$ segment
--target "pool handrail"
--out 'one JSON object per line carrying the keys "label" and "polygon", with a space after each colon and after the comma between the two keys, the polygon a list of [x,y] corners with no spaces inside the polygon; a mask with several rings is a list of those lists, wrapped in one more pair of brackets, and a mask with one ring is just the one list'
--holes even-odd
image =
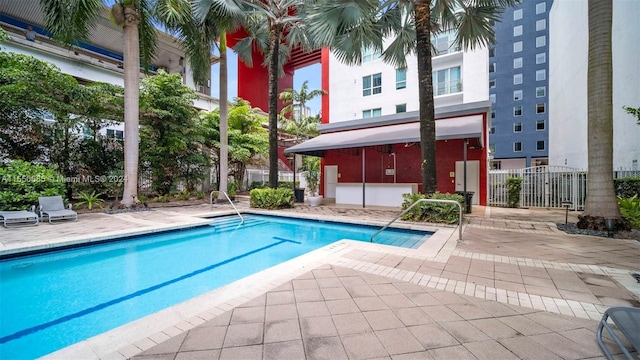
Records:
{"label": "pool handrail", "polygon": [[393,223],[418,204],[422,202],[432,202],[447,203],[456,204],[459,208],[459,237],[458,241],[462,241],[462,208],[461,204],[457,201],[453,200],[439,199],[419,199],[414,203],[385,225],[375,233],[371,236],[370,241],[372,243],[375,236],[379,234],[387,228]]}
{"label": "pool handrail", "polygon": [[[241,226],[244,222],[244,218],[243,217],[233,203],[227,193],[223,191],[222,193],[223,193],[238,215],[239,216],[241,220],[240,224]],[[211,191],[210,196],[210,204],[213,205],[213,194],[217,191],[213,190],[215,191]]]}
{"label": "pool handrail", "polygon": [[223,193],[236,212],[240,218],[241,220],[240,224],[242,224],[244,223],[244,219],[243,217],[233,203],[227,193],[223,191],[222,193]]}

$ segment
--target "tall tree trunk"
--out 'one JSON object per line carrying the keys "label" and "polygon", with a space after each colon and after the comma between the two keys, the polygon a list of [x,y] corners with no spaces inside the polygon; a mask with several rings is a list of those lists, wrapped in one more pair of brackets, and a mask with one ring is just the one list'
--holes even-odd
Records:
{"label": "tall tree trunk", "polygon": [[219,45],[220,53],[219,89],[219,93],[220,136],[220,151],[219,162],[220,176],[218,200],[222,202],[226,201],[226,198],[222,192],[227,192],[228,172],[228,80],[226,34],[224,31],[220,37]]}
{"label": "tall tree trunk", "polygon": [[278,131],[277,127],[278,113],[277,109],[278,101],[278,81],[279,59],[279,46],[281,38],[282,30],[279,26],[273,25],[271,30],[270,39],[270,50],[271,58],[269,70],[269,187],[273,188],[277,188],[278,180],[278,146],[277,135]]}
{"label": "tall tree trunk", "polygon": [[430,15],[430,1],[426,0],[416,0],[414,9],[415,13],[415,19],[417,48],[418,78],[420,129],[421,147],[422,165],[421,163],[422,185],[422,193],[427,194],[433,193],[437,191],[436,165],[436,145],[435,122],[433,93],[432,72],[431,47],[430,30],[431,26]]}
{"label": "tall tree trunk", "polygon": [[612,93],[612,19],[613,7],[612,0],[589,0],[588,7],[589,42],[588,61],[588,175],[587,192],[584,215],[589,216],[601,217],[605,219],[621,219],[620,211],[617,204],[613,176],[613,116]]}
{"label": "tall tree trunk", "polygon": [[139,16],[133,4],[124,7],[125,16],[125,20],[123,32],[124,44],[124,94],[124,167],[125,176],[123,197],[121,203],[128,207],[132,205],[137,196],[138,180],[139,142],[139,96],[140,74],[139,37],[138,31]]}

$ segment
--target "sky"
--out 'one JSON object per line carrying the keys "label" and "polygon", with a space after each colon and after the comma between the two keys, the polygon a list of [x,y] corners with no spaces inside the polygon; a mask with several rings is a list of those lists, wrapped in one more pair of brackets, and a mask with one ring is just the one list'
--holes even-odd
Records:
{"label": "sky", "polygon": [[[319,63],[295,70],[293,81],[294,90],[298,91],[301,88],[303,81],[308,80],[308,87],[310,91],[321,89],[321,65]],[[237,98],[237,85],[238,59],[237,55],[232,51],[228,51],[228,91],[229,99]],[[219,98],[219,89],[217,80],[219,77],[219,65],[212,65],[212,76],[211,74],[212,83],[211,96],[215,98]],[[321,109],[321,98],[317,97],[307,104],[311,109],[311,115],[315,115],[319,113]],[[257,64],[253,66],[261,66]]]}

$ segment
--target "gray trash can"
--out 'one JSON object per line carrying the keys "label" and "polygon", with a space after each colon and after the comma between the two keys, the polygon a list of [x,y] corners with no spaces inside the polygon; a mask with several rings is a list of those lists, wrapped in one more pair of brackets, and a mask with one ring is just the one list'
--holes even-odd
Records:
{"label": "gray trash can", "polygon": [[455,193],[464,197],[465,211],[465,213],[470,214],[472,211],[472,199],[475,192],[469,191],[468,190],[465,197],[465,195],[464,191],[456,191]]}

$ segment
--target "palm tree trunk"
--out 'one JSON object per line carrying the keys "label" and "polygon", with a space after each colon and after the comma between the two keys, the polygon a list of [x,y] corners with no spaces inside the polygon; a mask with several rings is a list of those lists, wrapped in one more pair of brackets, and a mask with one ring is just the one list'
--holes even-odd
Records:
{"label": "palm tree trunk", "polygon": [[621,219],[620,213],[616,199],[613,177],[613,116],[612,93],[612,0],[589,0],[588,8],[589,41],[588,64],[588,175],[587,192],[584,215],[589,216],[601,217],[605,219]]}
{"label": "palm tree trunk", "polygon": [[431,47],[430,30],[431,26],[430,15],[431,17],[430,1],[426,0],[416,0],[414,9],[415,13],[416,38],[417,46],[418,79],[420,127],[421,148],[422,164],[421,168],[422,178],[422,193],[427,194],[433,193],[437,191],[436,165],[436,141],[434,108],[432,74]]}
{"label": "palm tree trunk", "polygon": [[124,185],[124,191],[121,203],[128,207],[132,205],[137,195],[138,180],[139,128],[139,94],[140,74],[139,36],[138,31],[139,17],[132,1],[132,4],[124,8],[125,14],[125,20],[123,32],[124,44],[124,90],[124,170],[125,174]]}
{"label": "palm tree trunk", "polygon": [[278,180],[278,162],[277,119],[278,113],[277,109],[278,101],[278,87],[279,53],[279,47],[282,31],[280,27],[276,25],[272,25],[270,37],[270,53],[271,55],[269,71],[269,187],[273,188],[277,188]]}
{"label": "palm tree trunk", "polygon": [[219,159],[220,167],[220,176],[218,200],[222,202],[226,201],[226,198],[222,192],[227,192],[228,172],[228,88],[227,50],[226,45],[226,34],[224,31],[220,37],[219,45],[220,53],[219,89],[220,102],[219,106],[220,124],[220,155]]}

